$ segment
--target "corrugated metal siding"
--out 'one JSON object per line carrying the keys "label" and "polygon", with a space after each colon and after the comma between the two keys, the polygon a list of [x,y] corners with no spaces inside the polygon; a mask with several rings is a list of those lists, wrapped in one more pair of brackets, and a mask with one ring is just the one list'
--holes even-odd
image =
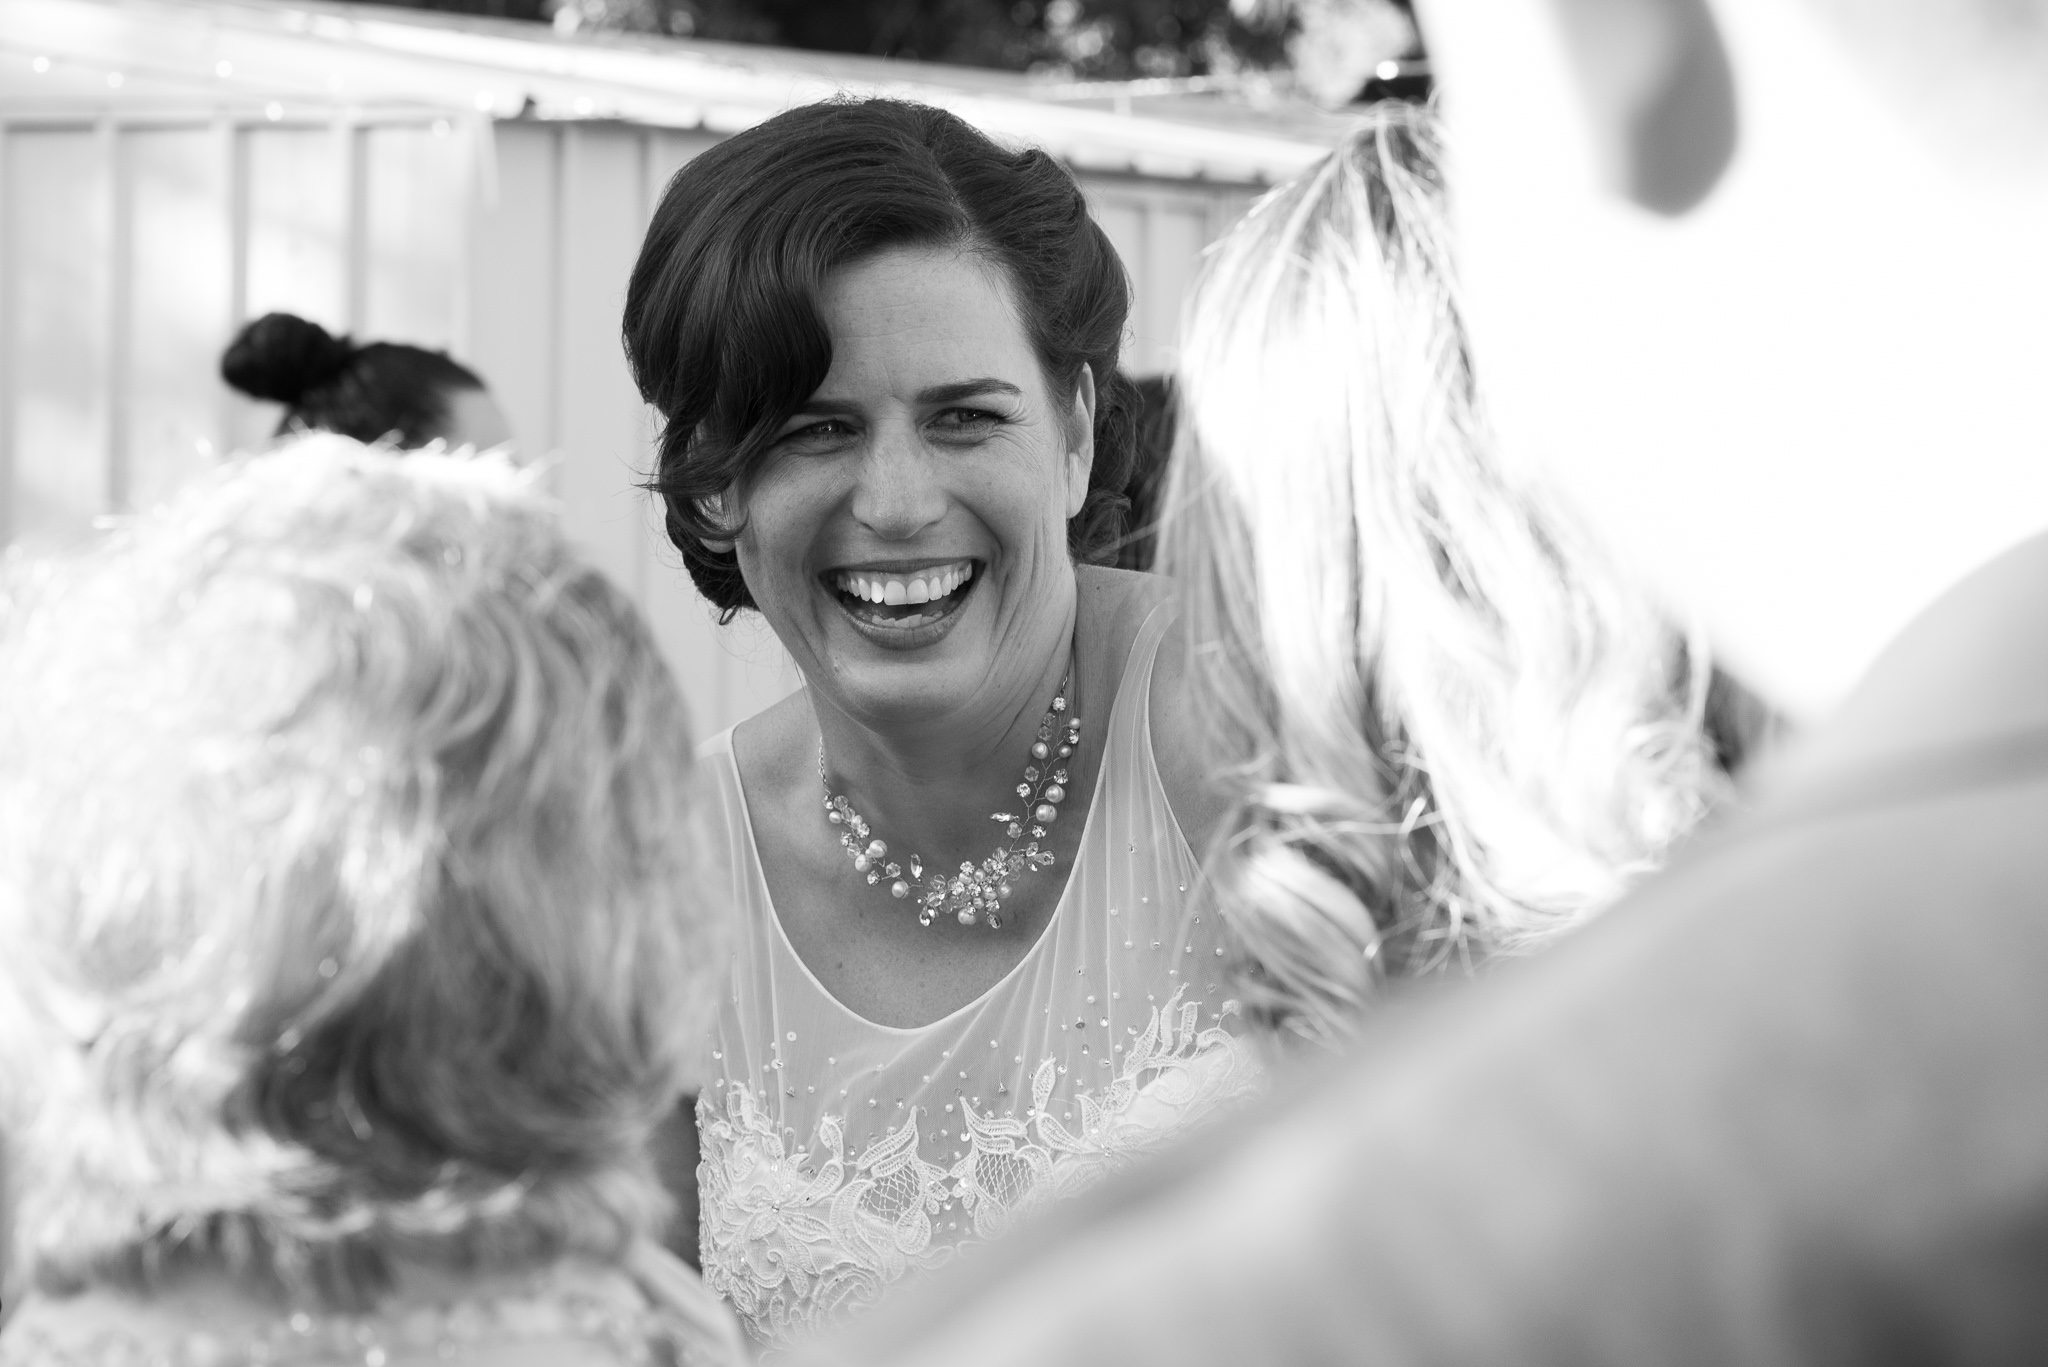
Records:
{"label": "corrugated metal siding", "polygon": [[[0,124],[0,538],[34,548],[74,541],[100,516],[145,506],[224,451],[266,441],[276,412],[227,392],[214,371],[220,351],[241,321],[280,308],[342,330],[449,349],[483,374],[508,411],[524,450],[554,452],[550,476],[578,542],[645,607],[706,733],[747,716],[798,683],[791,665],[758,621],[718,629],[661,534],[657,508],[636,488],[650,462],[650,425],[626,372],[617,332],[625,282],[654,200],[670,174],[716,136],[606,123],[489,122],[423,115],[364,122],[339,109],[325,121],[273,120],[241,110],[133,120],[17,118]],[[1133,274],[1135,305],[1126,364],[1138,374],[1163,370],[1201,250],[1250,202],[1244,187],[1084,174],[1092,204]]]}
{"label": "corrugated metal siding", "polygon": [[1248,209],[1257,192],[1246,188],[1181,184],[1131,178],[1084,174],[1080,177],[1094,213],[1133,276],[1133,308],[1123,365],[1135,375],[1160,374],[1171,368],[1182,308],[1194,282],[1204,250]]}

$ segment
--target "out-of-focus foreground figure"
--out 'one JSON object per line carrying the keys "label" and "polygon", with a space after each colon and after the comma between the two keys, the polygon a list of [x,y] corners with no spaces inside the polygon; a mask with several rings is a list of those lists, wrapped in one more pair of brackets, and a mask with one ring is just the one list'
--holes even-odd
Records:
{"label": "out-of-focus foreground figure", "polygon": [[1756,780],[1748,807],[1570,942],[1460,994],[1389,1015],[1376,1045],[1272,1122],[1213,1139],[970,1264],[838,1358],[843,1362],[1523,1364],[2034,1362],[2048,1351],[2048,968],[2048,537],[2040,398],[2048,344],[2048,6],[1987,0],[1511,0],[1481,5],[1420,5],[1452,121],[1451,181],[1476,349],[1508,450],[1539,454],[1771,698],[1825,720]]}
{"label": "out-of-focus foreground figure", "polygon": [[1168,492],[1159,568],[1182,583],[1198,667],[1191,672],[1203,743],[1240,798],[1229,839],[1207,864],[1216,903],[1252,964],[1243,992],[1260,1016],[1315,1039],[1344,1039],[1360,1024],[1385,981],[1536,949],[1609,903],[1702,813],[1718,784],[1700,720],[1702,687],[1655,602],[1588,539],[1528,468],[1497,448],[1475,386],[1457,301],[1433,116],[1418,107],[1382,103],[1346,145],[1305,176],[1264,199],[1214,251],[1192,303],[1180,361],[1181,424]]}
{"label": "out-of-focus foreground figure", "polygon": [[728,1361],[735,1332],[694,1276],[647,1241],[666,1205],[644,1149],[649,1130],[685,1087],[689,1046],[711,1010],[726,938],[722,909],[700,905],[686,829],[690,748],[681,699],[630,603],[570,551],[548,504],[503,461],[390,456],[329,435],[221,471],[76,562],[10,583],[0,655],[0,994],[21,1017],[0,1040],[12,1213],[9,1310],[0,1362],[615,1363]]}

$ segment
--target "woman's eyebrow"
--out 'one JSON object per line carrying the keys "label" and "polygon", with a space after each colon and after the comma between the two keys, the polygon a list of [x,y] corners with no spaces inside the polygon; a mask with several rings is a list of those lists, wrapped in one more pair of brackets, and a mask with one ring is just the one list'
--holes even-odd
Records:
{"label": "woman's eyebrow", "polygon": [[861,411],[858,403],[849,400],[812,397],[808,399],[792,414],[792,418],[828,416],[855,416]]}
{"label": "woman's eyebrow", "polygon": [[[1021,399],[1024,392],[1015,384],[993,377],[979,377],[930,386],[918,392],[917,401],[922,405],[936,405],[989,394],[998,394]],[[855,416],[861,412],[861,405],[853,400],[812,396],[806,400],[791,417]]]}
{"label": "woman's eyebrow", "polygon": [[919,392],[918,399],[921,404],[940,404],[993,393],[1019,398],[1023,397],[1023,391],[1017,386],[1006,381],[991,377],[981,377],[931,386]]}

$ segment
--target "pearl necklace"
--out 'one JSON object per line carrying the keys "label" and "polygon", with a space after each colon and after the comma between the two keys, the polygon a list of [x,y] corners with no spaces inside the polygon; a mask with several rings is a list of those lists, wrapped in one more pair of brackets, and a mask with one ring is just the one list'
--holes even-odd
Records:
{"label": "pearl necklace", "polygon": [[[1039,726],[1017,794],[1023,802],[1023,814],[996,812],[989,818],[1004,827],[1004,840],[978,866],[963,860],[956,875],[926,872],[922,859],[913,852],[905,865],[888,859],[889,845],[873,835],[870,825],[843,795],[832,792],[827,778],[823,739],[819,746],[819,776],[826,790],[824,805],[828,821],[839,828],[838,838],[855,868],[871,886],[889,878],[889,893],[899,901],[918,893],[920,924],[928,928],[941,911],[951,911],[962,926],[984,921],[993,930],[1004,925],[1002,903],[1014,894],[1009,878],[1053,867],[1056,855],[1039,847],[1067,795],[1068,772],[1064,764],[1078,748],[1081,723],[1078,716],[1059,720],[1066,711],[1069,676],[1061,684]],[[1018,846],[1028,832],[1029,842]]]}

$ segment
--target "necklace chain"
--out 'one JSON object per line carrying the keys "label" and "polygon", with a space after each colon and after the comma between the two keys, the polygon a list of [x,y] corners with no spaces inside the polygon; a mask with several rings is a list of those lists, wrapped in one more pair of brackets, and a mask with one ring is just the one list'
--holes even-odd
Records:
{"label": "necklace chain", "polygon": [[941,912],[951,912],[961,925],[984,924],[998,930],[1005,924],[1003,903],[1013,896],[1012,877],[1049,870],[1056,862],[1056,855],[1040,846],[1068,794],[1069,773],[1066,764],[1079,747],[1081,719],[1067,716],[1070,674],[1062,682],[1038,728],[1021,781],[1014,790],[1022,805],[1019,812],[993,812],[989,818],[1003,828],[1004,838],[979,865],[963,860],[953,875],[928,869],[915,852],[905,861],[892,860],[888,843],[874,835],[869,823],[843,795],[833,792],[827,776],[823,738],[819,744],[818,774],[825,789],[824,809],[855,869],[872,886],[887,880],[890,895],[899,901],[917,897],[919,924],[928,927]]}

